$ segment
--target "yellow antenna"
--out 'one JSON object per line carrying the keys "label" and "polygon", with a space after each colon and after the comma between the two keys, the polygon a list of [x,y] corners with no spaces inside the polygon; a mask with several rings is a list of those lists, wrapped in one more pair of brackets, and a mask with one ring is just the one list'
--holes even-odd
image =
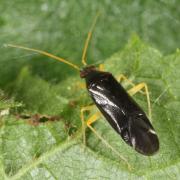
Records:
{"label": "yellow antenna", "polygon": [[47,52],[40,50],[26,47],[18,45],[10,44],[6,44],[6,46],[16,48],[23,49],[29,51],[36,52],[38,53],[46,56],[59,61],[64,63],[70,66],[79,71],[80,71],[80,68],[76,65],[64,59],[59,57]]}
{"label": "yellow antenna", "polygon": [[89,43],[92,36],[93,31],[97,21],[98,17],[100,14],[100,12],[98,12],[95,17],[89,31],[87,36],[83,50],[82,59],[82,63],[83,65],[87,65],[86,60],[86,56]]}

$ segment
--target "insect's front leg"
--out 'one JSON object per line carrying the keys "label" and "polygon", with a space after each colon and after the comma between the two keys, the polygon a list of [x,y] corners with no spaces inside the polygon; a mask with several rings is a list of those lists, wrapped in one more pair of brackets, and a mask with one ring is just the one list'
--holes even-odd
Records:
{"label": "insect's front leg", "polygon": [[98,68],[99,71],[104,71],[105,69],[104,64],[100,64]]}
{"label": "insect's front leg", "polygon": [[84,112],[89,111],[90,111],[96,106],[94,105],[90,105],[88,106],[82,107],[81,110],[81,118],[82,128],[83,140],[83,144],[86,145],[86,137],[85,133],[86,127],[85,123]]}

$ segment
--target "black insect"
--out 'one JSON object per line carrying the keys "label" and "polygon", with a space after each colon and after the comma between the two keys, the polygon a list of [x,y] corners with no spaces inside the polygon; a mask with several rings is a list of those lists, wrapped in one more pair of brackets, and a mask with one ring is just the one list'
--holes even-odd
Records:
{"label": "black insect", "polygon": [[83,69],[80,74],[82,78],[85,78],[87,88],[94,102],[106,119],[116,132],[122,137],[125,142],[131,146],[137,151],[145,155],[151,155],[155,153],[159,148],[159,143],[158,138],[151,124],[146,115],[136,102],[132,99],[118,81],[113,77],[111,73],[107,72],[97,71],[94,66],[90,66]]}
{"label": "black insect", "polygon": [[52,58],[67,64],[80,72],[80,77],[86,79],[86,85],[87,89],[95,104],[101,112],[105,118],[113,128],[123,139],[127,144],[131,146],[137,151],[142,154],[147,155],[151,155],[158,151],[159,147],[159,141],[154,129],[151,124],[143,110],[139,106],[128,94],[118,81],[113,77],[111,73],[97,70],[94,66],[87,66],[86,61],[85,63],[87,49],[89,42],[97,17],[96,17],[94,22],[88,34],[85,45],[82,58],[82,62],[85,67],[84,68],[80,68],[76,65],[64,59],[51,54],[44,51],[39,50],[11,44],[7,45],[10,47],[14,47],[24,49],[30,51],[36,52]]}

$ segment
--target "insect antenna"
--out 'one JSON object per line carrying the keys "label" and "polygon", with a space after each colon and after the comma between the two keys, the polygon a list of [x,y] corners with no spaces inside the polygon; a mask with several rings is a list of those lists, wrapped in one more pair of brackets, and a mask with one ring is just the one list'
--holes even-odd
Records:
{"label": "insect antenna", "polygon": [[[81,68],[75,64],[72,63],[65,59],[52,54],[42,50],[31,48],[19,45],[11,44],[7,44],[4,46],[9,47],[10,47],[22,49],[29,51],[38,53],[51,58],[57,60],[66,64],[79,71],[80,71]],[[98,15],[99,17],[100,12],[98,12],[95,17],[88,33],[85,43],[83,50],[82,59],[82,63],[83,65],[87,65],[86,60],[86,56],[89,43],[92,36],[93,31],[97,21]]]}
{"label": "insect antenna", "polygon": [[90,39],[91,41],[92,34],[96,24],[98,18],[100,14],[100,12],[98,11],[93,21],[87,36],[84,46],[82,56],[82,63],[85,67],[87,65],[87,61],[86,63],[87,57],[87,50],[89,45]]}
{"label": "insect antenna", "polygon": [[7,47],[10,47],[22,49],[29,51],[35,52],[51,58],[64,63],[79,71],[80,71],[80,67],[79,67],[76,65],[70,62],[69,61],[57,56],[42,50],[31,48],[23,46],[11,44],[6,44]]}

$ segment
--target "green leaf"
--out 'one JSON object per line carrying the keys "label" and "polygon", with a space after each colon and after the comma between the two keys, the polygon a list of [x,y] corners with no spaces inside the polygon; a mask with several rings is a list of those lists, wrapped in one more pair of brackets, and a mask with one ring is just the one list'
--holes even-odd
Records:
{"label": "green leaf", "polygon": [[[81,136],[80,108],[91,103],[91,102],[85,90],[78,87],[81,82],[79,76],[71,76],[63,81],[53,84],[32,73],[27,66],[23,68],[14,84],[11,93],[15,96],[17,101],[23,101],[24,108],[19,111],[20,114],[28,113],[31,119],[35,113],[45,117],[57,115],[61,119],[54,121],[47,120],[46,122],[39,122],[36,125],[31,123],[29,119],[19,118],[12,113],[8,116],[1,118],[1,129],[0,127],[1,143],[0,173],[4,180],[9,178],[14,179],[97,179],[178,179],[180,172],[180,125],[179,121],[180,113],[178,109],[180,102],[179,86],[180,68],[180,51],[168,56],[164,56],[158,51],[140,41],[138,37],[134,35],[130,40],[123,50],[115,54],[105,61],[105,69],[110,72],[115,76],[123,73],[135,83],[146,82],[149,88],[152,106],[152,122],[157,132],[160,142],[160,149],[158,153],[151,157],[146,157],[136,152],[130,147],[120,138],[103,118],[95,123],[94,126],[98,132],[103,137],[124,157],[127,159],[133,170],[128,169],[126,164],[107,147],[88,129],[86,130],[87,146],[83,147]],[[147,104],[145,96],[139,93],[134,97],[146,112],[147,110]]]}
{"label": "green leaf", "polygon": [[7,115],[11,112],[8,112],[13,109],[15,109],[22,106],[22,104],[18,102],[15,102],[14,99],[9,99],[7,95],[6,96],[2,90],[0,90],[0,117],[6,115]]}

